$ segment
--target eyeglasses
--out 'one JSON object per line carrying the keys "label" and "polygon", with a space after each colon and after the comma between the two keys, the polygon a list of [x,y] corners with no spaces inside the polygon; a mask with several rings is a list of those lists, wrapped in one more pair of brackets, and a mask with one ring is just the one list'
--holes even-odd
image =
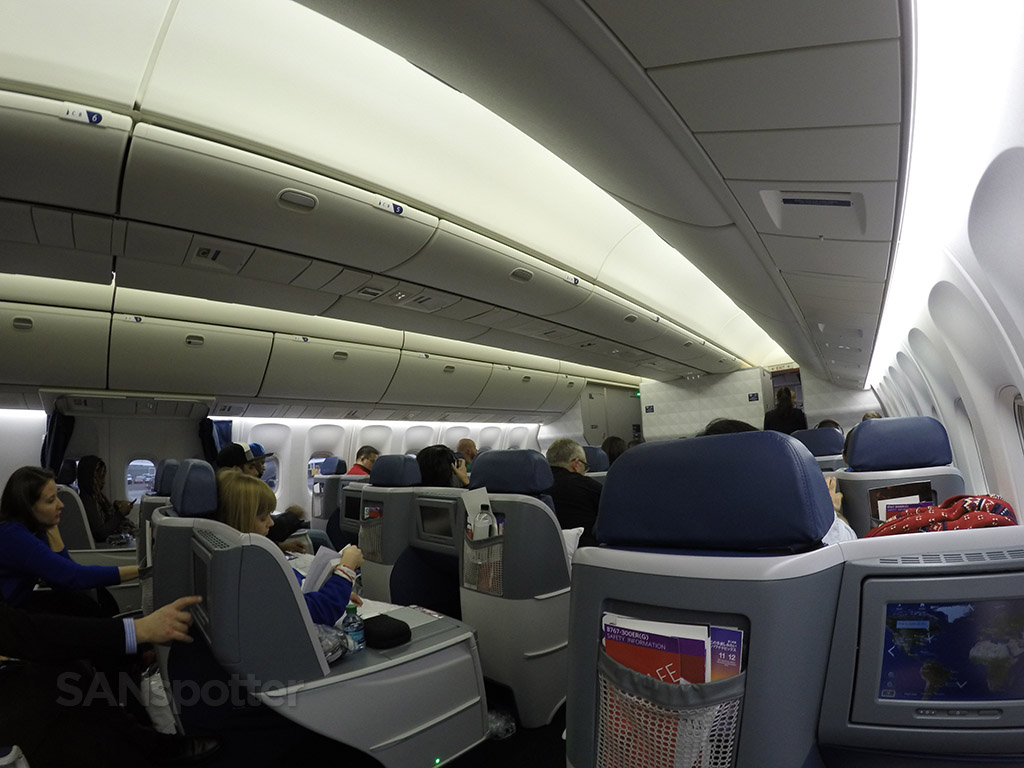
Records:
{"label": "eyeglasses", "polygon": [[589,465],[585,460],[581,459],[576,459],[576,461],[580,464],[582,464],[584,468],[584,472],[590,471],[589,470]]}

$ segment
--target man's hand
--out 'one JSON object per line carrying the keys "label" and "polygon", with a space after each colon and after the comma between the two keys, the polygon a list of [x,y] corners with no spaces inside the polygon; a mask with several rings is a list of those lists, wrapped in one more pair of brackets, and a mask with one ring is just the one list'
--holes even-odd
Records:
{"label": "man's hand", "polygon": [[187,609],[191,606],[200,603],[202,599],[199,595],[180,598],[145,617],[134,620],[137,642],[162,644],[175,640],[182,642],[192,642],[192,638],[187,633],[193,619],[192,615]]}

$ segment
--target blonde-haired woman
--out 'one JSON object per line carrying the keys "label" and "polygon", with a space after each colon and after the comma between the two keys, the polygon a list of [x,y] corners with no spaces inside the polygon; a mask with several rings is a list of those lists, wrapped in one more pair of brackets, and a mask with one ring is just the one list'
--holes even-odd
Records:
{"label": "blonde-haired woman", "polygon": [[[266,536],[273,524],[272,513],[276,505],[276,496],[266,483],[259,479],[242,473],[236,468],[227,468],[217,472],[218,498],[218,519],[243,533],[254,533]],[[363,558],[362,552],[356,546],[349,546],[343,551],[341,562],[319,591],[304,594],[313,623],[333,625],[344,615],[346,607],[353,598],[358,601],[351,591],[356,577],[355,569],[361,565]],[[302,576],[296,572],[297,579],[302,582]]]}

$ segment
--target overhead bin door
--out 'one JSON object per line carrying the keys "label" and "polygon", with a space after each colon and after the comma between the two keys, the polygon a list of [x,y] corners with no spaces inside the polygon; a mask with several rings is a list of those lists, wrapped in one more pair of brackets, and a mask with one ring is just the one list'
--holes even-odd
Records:
{"label": "overhead bin door", "polygon": [[106,386],[106,363],[110,324],[110,313],[7,303],[0,303],[0,382],[4,384],[102,389]]}
{"label": "overhead bin door", "polygon": [[400,355],[399,350],[345,342],[310,338],[306,336],[275,334],[272,353],[260,393],[260,397],[376,403],[383,396],[397,368]]}
{"label": "overhead bin door", "polygon": [[383,398],[382,403],[413,405],[433,405],[454,408],[468,407],[479,397],[491,374],[492,364],[418,352],[402,351],[399,365],[394,377]]}
{"label": "overhead bin door", "polygon": [[125,217],[272,247],[378,273],[401,263],[421,249],[436,229],[437,218],[354,186],[265,157],[143,123],[135,129],[125,171],[122,212]]}
{"label": "overhead bin door", "polygon": [[129,117],[90,107],[15,93],[0,92],[0,193],[0,197],[110,214],[116,213],[120,176],[132,121]]}
{"label": "overhead bin door", "polygon": [[557,377],[556,373],[495,364],[490,378],[480,395],[472,405],[476,408],[529,411],[539,410],[551,393]]}
{"label": "overhead bin door", "polygon": [[562,413],[568,410],[581,396],[586,380],[582,377],[563,374],[557,374],[556,381],[552,391],[538,410],[542,411]]}
{"label": "overhead bin door", "polygon": [[111,389],[141,390],[146,392],[207,393],[222,396],[255,396],[259,390],[267,365],[273,338],[271,333],[132,315],[115,314],[111,326],[109,385]]}
{"label": "overhead bin door", "polygon": [[451,292],[532,315],[545,315],[570,309],[584,302],[590,294],[591,286],[577,276],[455,224],[441,220],[436,235],[427,247],[414,258],[389,272],[393,276],[424,285],[439,287]]}

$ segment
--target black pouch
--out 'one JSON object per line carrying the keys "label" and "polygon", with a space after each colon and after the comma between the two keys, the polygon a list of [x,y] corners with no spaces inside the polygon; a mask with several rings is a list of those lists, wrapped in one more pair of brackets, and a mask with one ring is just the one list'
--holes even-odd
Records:
{"label": "black pouch", "polygon": [[403,644],[411,640],[411,630],[408,624],[385,614],[381,614],[364,620],[365,641],[368,647],[378,649],[389,649]]}

